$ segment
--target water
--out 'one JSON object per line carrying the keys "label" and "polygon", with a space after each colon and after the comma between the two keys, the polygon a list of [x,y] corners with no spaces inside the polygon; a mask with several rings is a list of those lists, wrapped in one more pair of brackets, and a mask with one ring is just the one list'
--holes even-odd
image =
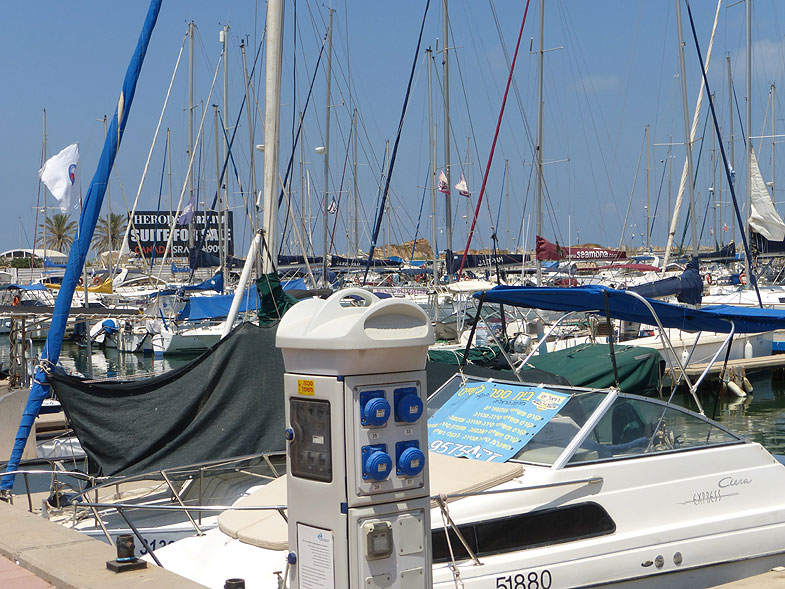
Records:
{"label": "water", "polygon": [[[785,455],[785,374],[781,371],[763,371],[749,375],[754,392],[743,400],[719,392],[717,376],[710,378],[702,385],[699,397],[707,416],[714,419],[732,431],[760,443],[772,453]],[[114,348],[93,350],[91,359],[92,373],[89,366],[87,350],[71,342],[64,342],[60,358],[61,364],[68,370],[75,371],[95,379],[131,377],[142,378],[169,371],[192,361],[196,356],[153,357],[119,352]],[[695,403],[686,391],[679,390],[673,400],[679,404],[696,411]],[[9,364],[9,345],[4,341],[0,346],[0,364],[6,368]],[[33,342],[33,354],[39,354],[44,342]]]}

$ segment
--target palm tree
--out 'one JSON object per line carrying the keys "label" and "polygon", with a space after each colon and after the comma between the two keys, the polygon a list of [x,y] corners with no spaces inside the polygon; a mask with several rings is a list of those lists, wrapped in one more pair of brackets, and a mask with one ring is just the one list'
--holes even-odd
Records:
{"label": "palm tree", "polygon": [[125,217],[119,214],[109,213],[107,216],[99,218],[97,223],[93,240],[93,246],[98,252],[115,250],[119,249],[123,240],[127,222]]}
{"label": "palm tree", "polygon": [[70,220],[70,215],[65,213],[58,213],[44,219],[46,221],[39,226],[46,236],[45,247],[54,249],[64,253],[72,244],[74,240],[77,222]]}

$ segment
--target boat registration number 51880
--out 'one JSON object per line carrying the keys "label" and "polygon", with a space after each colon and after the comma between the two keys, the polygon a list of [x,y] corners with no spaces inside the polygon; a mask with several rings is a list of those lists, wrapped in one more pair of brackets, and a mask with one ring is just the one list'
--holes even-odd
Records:
{"label": "boat registration number 51880", "polygon": [[552,582],[552,577],[549,570],[545,569],[538,573],[537,571],[523,572],[512,575],[496,577],[495,589],[550,589]]}

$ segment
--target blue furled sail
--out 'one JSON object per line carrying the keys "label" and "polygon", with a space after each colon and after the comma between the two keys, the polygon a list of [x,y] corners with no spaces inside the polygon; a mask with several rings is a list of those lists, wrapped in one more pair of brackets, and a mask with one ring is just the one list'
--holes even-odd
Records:
{"label": "blue furled sail", "polygon": [[116,110],[108,131],[97,169],[89,187],[80,218],[78,238],[71,247],[63,281],[55,303],[51,326],[33,382],[15,440],[15,444],[0,486],[0,491],[8,491],[13,487],[14,473],[17,469],[30,431],[43,401],[49,394],[50,387],[47,377],[47,371],[57,364],[73,295],[78,284],[93,235],[114,161],[124,132],[142,65],[161,6],[161,0],[151,0],[146,19],[135,50],[126,72]]}
{"label": "blue furled sail", "polygon": [[697,258],[691,258],[684,272],[680,275],[628,288],[628,290],[647,298],[656,298],[676,295],[679,302],[694,305],[700,304],[702,299],[703,282],[699,272],[699,263]]}

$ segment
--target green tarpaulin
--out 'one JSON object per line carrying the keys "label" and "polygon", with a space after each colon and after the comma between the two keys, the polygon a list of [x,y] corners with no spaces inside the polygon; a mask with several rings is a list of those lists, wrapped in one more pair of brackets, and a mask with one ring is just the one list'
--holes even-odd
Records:
{"label": "green tarpaulin", "polygon": [[[615,385],[613,368],[608,344],[582,344],[568,349],[534,356],[528,361],[527,366],[566,377],[574,386],[593,388],[606,388]],[[622,392],[641,394],[651,394],[658,391],[662,373],[664,369],[664,361],[657,349],[619,345],[614,346],[620,388]],[[525,381],[525,369],[522,374]]]}

